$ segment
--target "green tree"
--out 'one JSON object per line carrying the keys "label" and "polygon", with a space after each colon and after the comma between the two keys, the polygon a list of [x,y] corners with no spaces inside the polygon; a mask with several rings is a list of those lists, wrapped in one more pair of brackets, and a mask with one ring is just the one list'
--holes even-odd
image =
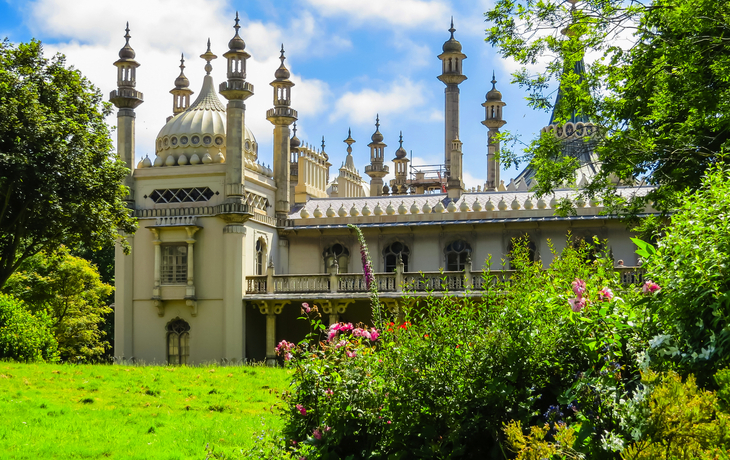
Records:
{"label": "green tree", "polygon": [[58,345],[51,330],[51,319],[43,314],[36,316],[30,313],[21,300],[5,294],[0,294],[0,358],[10,359],[29,362],[40,361],[48,361],[53,362],[58,361]]}
{"label": "green tree", "polygon": [[105,316],[110,314],[112,310],[106,303],[113,289],[110,285],[103,283],[95,266],[84,259],[72,256],[63,249],[52,256],[40,253],[28,258],[16,272],[11,275],[4,287],[5,291],[24,301],[33,314],[45,314],[51,318],[51,326],[59,345],[60,356],[64,361],[77,362],[95,361],[101,359],[109,347],[103,329]]}
{"label": "green tree", "polygon": [[112,145],[104,118],[111,110],[109,104],[103,103],[101,93],[75,69],[66,67],[64,56],[59,54],[50,59],[44,58],[41,42],[14,45],[6,39],[0,45],[0,288],[26,258],[43,251],[53,251],[62,245],[73,247],[82,242],[91,249],[112,245],[122,232],[134,232],[135,222],[123,200],[127,192],[121,181],[128,172],[122,161],[112,154]]}
{"label": "green tree", "polygon": [[[502,56],[513,58],[524,65],[535,65],[542,56],[555,56],[543,71],[533,76],[525,68],[514,75],[515,81],[527,87],[531,104],[537,108],[550,109],[552,98],[550,80],[560,81],[561,101],[555,109],[557,122],[563,122],[576,112],[588,117],[600,127],[596,151],[602,170],[585,188],[584,198],[599,196],[611,211],[636,216],[648,202],[664,212],[676,207],[681,191],[698,188],[704,171],[729,149],[730,141],[730,2],[714,0],[654,0],[645,4],[634,0],[585,0],[573,7],[570,3],[536,0],[499,0],[486,16],[492,24],[486,41],[498,46]],[[576,161],[561,154],[553,137],[545,134],[529,143],[522,156],[507,149],[502,158],[506,165],[527,161],[537,171],[538,195],[549,194],[560,183],[572,179]],[[656,187],[649,195],[620,198],[616,191],[617,184],[638,181]],[[600,57],[588,64],[581,76],[572,70],[588,54]],[[573,204],[565,201],[563,210],[569,210]]]}

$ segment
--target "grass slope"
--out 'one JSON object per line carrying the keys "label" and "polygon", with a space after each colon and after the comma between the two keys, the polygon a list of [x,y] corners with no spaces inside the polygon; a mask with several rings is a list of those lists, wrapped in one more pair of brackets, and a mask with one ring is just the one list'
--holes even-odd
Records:
{"label": "grass slope", "polygon": [[278,395],[287,388],[290,376],[286,370],[261,367],[133,367],[99,365],[77,365],[23,364],[0,362],[0,458],[19,459],[66,459],[89,458],[138,459],[204,459],[206,443],[216,446],[216,453],[244,449],[252,445],[254,432],[266,427],[279,427],[282,421],[269,409],[278,402]]}

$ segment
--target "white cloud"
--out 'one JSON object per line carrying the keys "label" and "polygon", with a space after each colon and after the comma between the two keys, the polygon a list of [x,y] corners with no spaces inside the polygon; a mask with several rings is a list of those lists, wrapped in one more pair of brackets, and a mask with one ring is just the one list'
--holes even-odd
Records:
{"label": "white cloud", "polygon": [[346,116],[353,124],[362,124],[371,123],[377,113],[382,115],[395,114],[402,114],[416,107],[423,105],[426,101],[425,84],[418,82],[413,82],[407,78],[391,83],[391,87],[380,90],[366,88],[358,92],[348,92],[341,96],[335,104],[336,109],[330,117],[331,121]]}
{"label": "white cloud", "polygon": [[316,8],[319,13],[325,16],[344,16],[354,23],[362,23],[366,21],[370,24],[375,24],[385,22],[389,27],[393,25],[400,27],[411,28],[415,27],[438,28],[443,18],[449,15],[450,7],[447,3],[437,0],[395,0],[308,0],[309,4]]}

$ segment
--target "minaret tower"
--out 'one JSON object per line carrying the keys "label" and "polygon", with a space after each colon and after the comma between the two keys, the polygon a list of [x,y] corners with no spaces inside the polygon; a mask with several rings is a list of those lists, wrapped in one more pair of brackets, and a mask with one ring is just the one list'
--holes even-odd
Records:
{"label": "minaret tower", "polygon": [[399,138],[399,147],[395,153],[395,158],[392,160],[394,164],[395,170],[394,172],[395,178],[391,183],[391,187],[393,194],[407,194],[407,172],[409,160],[407,157],[407,153],[403,146],[403,136],[401,130]]}
{"label": "minaret tower", "polygon": [[[117,153],[130,171],[134,171],[135,137],[135,108],[143,103],[143,94],[135,90],[136,80],[136,69],[140,64],[135,61],[135,53],[129,44],[129,28],[127,23],[125,37],[126,43],[119,53],[119,59],[114,64],[118,69],[117,73],[118,89],[111,92],[110,100],[118,109]],[[125,236],[132,250],[126,255],[120,243],[115,244],[115,320],[114,352],[115,356],[131,357],[135,355],[133,338],[134,322],[134,234]],[[129,193],[125,199],[130,208],[134,209],[134,179],[131,173],[124,178],[124,185],[128,187]]]}
{"label": "minaret tower", "polygon": [[468,57],[462,53],[462,45],[454,37],[455,30],[452,17],[450,31],[451,35],[450,39],[445,42],[442,48],[443,52],[438,57],[442,62],[442,74],[437,78],[446,85],[445,94],[445,167],[450,170],[452,144],[452,140],[459,139],[459,85],[468,78],[462,73],[462,61]]}
{"label": "minaret tower", "polygon": [[[239,21],[238,12],[236,14],[234,29],[236,30],[235,36],[228,42],[229,50],[223,55],[227,60],[227,81],[219,85],[219,92],[228,100],[227,109],[226,154],[226,180],[225,191],[226,201],[236,203],[243,203],[244,187],[245,181],[244,162],[245,100],[253,95],[253,85],[245,81],[246,75],[246,61],[251,55],[245,51],[245,42],[239,35]],[[208,61],[217,57],[210,52],[210,45],[207,52],[202,57]],[[208,73],[205,78],[210,78],[210,64],[205,66]]]}
{"label": "minaret tower", "polygon": [[[134,171],[135,159],[135,108],[143,103],[143,94],[135,90],[136,82],[136,70],[140,65],[135,59],[136,54],[129,44],[130,32],[128,21],[125,32],[126,43],[119,53],[119,60],[113,63],[117,68],[117,79],[118,89],[110,92],[110,101],[118,108],[117,153],[130,171]],[[134,180],[131,173],[124,180],[124,185],[129,189],[129,193],[125,199],[130,207],[133,207],[134,199]]]}
{"label": "minaret tower", "polygon": [[388,174],[389,170],[388,166],[384,164],[384,149],[387,145],[383,141],[384,137],[379,131],[379,116],[376,115],[376,131],[371,137],[372,142],[368,146],[370,147],[371,155],[370,165],[366,166],[364,172],[371,178],[370,187],[370,196],[381,196],[383,192],[383,178]]}
{"label": "minaret tower", "polygon": [[482,105],[485,109],[485,120],[481,122],[488,128],[487,178],[485,189],[487,191],[496,191],[500,181],[500,166],[497,158],[500,147],[499,140],[497,136],[500,128],[507,123],[503,119],[503,107],[507,105],[502,100],[501,92],[496,89],[496,79],[493,72],[493,78],[491,82],[493,85],[492,89],[486,94],[486,100]]}
{"label": "minaret tower", "polygon": [[291,88],[295,85],[290,80],[290,73],[284,63],[285,59],[284,48],[282,43],[280,59],[281,63],[275,74],[275,80],[270,83],[273,88],[273,98],[274,108],[267,110],[267,118],[274,126],[274,148],[273,159],[274,177],[277,187],[275,194],[275,212],[278,220],[284,221],[290,210],[291,197],[290,154],[291,143],[289,126],[297,120],[297,112],[291,108]]}
{"label": "minaret tower", "polygon": [[190,106],[190,97],[194,92],[189,87],[189,80],[184,74],[184,55],[181,55],[180,74],[175,81],[175,87],[170,92],[173,96],[173,116],[183,112]]}
{"label": "minaret tower", "polygon": [[462,193],[464,188],[463,180],[462,143],[458,138],[452,141],[451,152],[451,162],[447,184],[447,189],[448,197],[454,200],[458,200]]}

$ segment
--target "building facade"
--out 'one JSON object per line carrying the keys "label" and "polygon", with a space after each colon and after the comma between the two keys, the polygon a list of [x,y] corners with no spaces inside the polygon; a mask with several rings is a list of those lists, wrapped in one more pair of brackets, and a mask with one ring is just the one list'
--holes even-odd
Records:
{"label": "building facade", "polygon": [[[548,265],[552,257],[549,240],[560,250],[569,231],[575,239],[606,239],[615,259],[623,259],[628,268],[636,263],[634,248],[624,223],[603,215],[599,202],[578,202],[577,215],[564,218],[553,215],[559,199],[575,195],[572,189],[557,190],[553,198],[537,200],[529,190],[532,178],[528,170],[506,186],[499,178],[497,133],[504,124],[503,101],[495,80],[483,103],[488,140],[485,151],[488,179],[484,186],[467,189],[463,181],[462,144],[459,140],[459,84],[464,81],[462,46],[455,38],[453,23],[443,48],[441,80],[445,85],[444,164],[410,166],[401,135],[399,148],[389,155],[377,118],[370,144],[370,161],[360,175],[352,153],[353,138],[346,138],[348,156],[336,175],[330,176],[331,164],[323,145],[318,149],[296,138],[297,112],[290,106],[293,87],[282,46],[280,64],[271,83],[272,107],[264,116],[273,124],[273,168],[258,163],[258,142],[246,125],[246,101],[255,91],[246,78],[247,53],[236,16],[235,33],[224,55],[228,79],[216,87],[210,74],[215,56],[209,45],[204,55],[206,77],[194,102],[183,60],[172,90],[173,113],[156,137],[155,158],[135,158],[135,112],[143,102],[143,94],[136,90],[136,59],[127,26],[126,42],[117,59],[118,87],[109,98],[118,109],[118,153],[132,173],[125,179],[128,206],[140,222],[136,234],[126,236],[132,250],[128,255],[116,248],[115,356],[155,363],[239,362],[274,358],[274,345],[283,338],[294,342],[304,336],[309,326],[297,320],[302,302],[319,305],[327,321],[369,322],[371,315],[356,236],[346,225],[359,225],[367,239],[384,305],[398,315],[404,290],[414,290],[413,303],[428,291],[480,296],[482,270],[508,270],[512,238],[528,237],[534,259]],[[587,120],[573,120],[563,125],[547,126],[568,143],[588,145],[595,129]],[[623,187],[622,193],[646,193],[641,187]],[[576,174],[589,174],[592,169],[585,165]],[[393,155],[393,174],[385,163]]]}

